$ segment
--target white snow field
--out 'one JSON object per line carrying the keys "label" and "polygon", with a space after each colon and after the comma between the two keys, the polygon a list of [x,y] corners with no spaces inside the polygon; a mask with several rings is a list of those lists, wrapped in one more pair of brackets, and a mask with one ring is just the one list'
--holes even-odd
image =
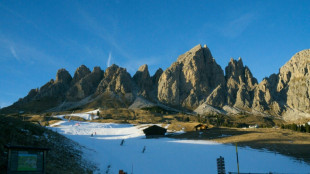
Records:
{"label": "white snow field", "polygon": [[[219,144],[211,141],[193,140],[180,140],[168,138],[150,139],[146,139],[143,133],[143,129],[150,125],[142,125],[136,126],[128,124],[100,123],[81,122],[64,120],[51,126],[59,125],[56,127],[51,127],[51,129],[60,133],[86,147],[84,150],[84,157],[95,163],[99,169],[98,173],[102,173],[118,174],[118,170],[123,170],[129,174],[168,174],[172,173],[183,174],[191,174],[198,173],[213,174],[217,173],[217,169],[216,158],[222,156],[225,158],[226,172],[237,172],[236,155],[236,150],[234,145],[229,145]],[[239,156],[240,172],[263,173],[269,173],[267,172],[297,174],[310,173],[310,165],[304,162],[295,160],[286,156],[272,152],[255,150],[256,149],[238,147]],[[125,141],[122,147],[120,144],[123,138]],[[145,146],[145,153],[141,152]],[[94,134],[93,138],[90,134]]]}
{"label": "white snow field", "polygon": [[80,117],[86,120],[90,120],[99,118],[100,117],[96,116],[97,111],[99,111],[99,109],[98,109],[96,110],[95,110],[83,113],[75,113],[63,115],[58,115],[54,117],[57,117],[63,119],[64,115],[65,116]]}

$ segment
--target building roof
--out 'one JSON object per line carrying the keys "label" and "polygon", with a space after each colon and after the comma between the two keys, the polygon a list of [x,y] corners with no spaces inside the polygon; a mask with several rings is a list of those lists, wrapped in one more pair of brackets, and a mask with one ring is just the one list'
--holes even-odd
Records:
{"label": "building roof", "polygon": [[167,129],[161,127],[156,125],[152,125],[154,126],[151,126],[143,130],[143,131],[145,134],[146,135],[164,135],[166,133]]}
{"label": "building roof", "polygon": [[49,148],[39,147],[25,146],[19,146],[9,145],[5,145],[5,148],[9,149],[22,150],[36,150],[47,151],[51,149]]}
{"label": "building roof", "polygon": [[195,128],[202,127],[208,127],[208,126],[203,124],[199,124],[195,126]]}

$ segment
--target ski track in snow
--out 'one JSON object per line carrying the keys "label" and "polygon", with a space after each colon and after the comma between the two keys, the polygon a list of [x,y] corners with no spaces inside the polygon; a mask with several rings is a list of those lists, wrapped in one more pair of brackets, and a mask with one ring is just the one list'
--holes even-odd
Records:
{"label": "ski track in snow", "polygon": [[[212,174],[217,172],[216,158],[222,155],[225,159],[226,172],[237,172],[236,155],[235,146],[220,144],[212,141],[198,140],[178,140],[169,138],[151,139],[146,139],[143,133],[143,129],[149,125],[142,125],[136,126],[128,124],[100,123],[71,121],[64,120],[52,125],[51,129],[60,133],[86,147],[84,153],[85,158],[95,163],[99,169],[98,173],[106,173],[109,165],[111,166],[109,170],[109,174],[118,174],[118,170],[123,170],[129,174],[164,174],[173,173],[184,174],[201,173]],[[309,173],[310,169],[310,165],[304,162],[295,160],[277,153],[267,151],[257,150],[246,147],[238,147],[239,157],[240,172],[265,173],[271,172],[282,173],[297,173],[295,174]],[[124,146],[119,145],[124,138],[125,141]],[[141,153],[145,145],[146,148],[145,153]],[[93,138],[90,134],[94,134]],[[59,127],[52,127],[57,125]]]}

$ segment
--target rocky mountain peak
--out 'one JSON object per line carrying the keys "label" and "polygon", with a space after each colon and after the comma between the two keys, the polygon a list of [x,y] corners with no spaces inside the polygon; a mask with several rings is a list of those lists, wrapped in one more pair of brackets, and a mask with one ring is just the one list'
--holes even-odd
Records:
{"label": "rocky mountain peak", "polygon": [[75,72],[72,80],[72,84],[74,84],[80,80],[87,75],[91,73],[91,72],[85,65],[81,65],[81,66],[77,68]]}
{"label": "rocky mountain peak", "polygon": [[130,75],[126,70],[125,68],[122,68],[114,64],[109,67],[106,70],[104,74],[104,77],[99,84],[96,91],[96,95],[98,95],[106,92],[113,93],[119,93],[124,94],[128,93],[132,91],[132,79]]}
{"label": "rocky mountain peak", "polygon": [[299,52],[294,55],[284,66],[280,68],[278,85],[277,86],[277,90],[282,96],[286,93],[286,103],[288,108],[290,108],[286,110],[293,110],[292,114],[286,114],[290,117],[302,114],[297,112],[303,111],[310,114],[310,76],[309,72],[310,68],[310,48]]}
{"label": "rocky mountain peak", "polygon": [[[205,62],[210,61],[213,59],[212,55],[209,49],[205,44],[203,48],[201,45],[202,44],[199,44],[197,45],[182,55],[177,59],[177,62],[180,63],[187,64],[194,59],[197,61],[201,61]],[[196,60],[199,59],[201,60]]]}
{"label": "rocky mountain peak", "polygon": [[138,72],[148,72],[148,66],[149,65],[145,64],[141,66],[140,66],[138,70]]}
{"label": "rocky mountain peak", "polygon": [[148,67],[145,63],[144,65],[140,66],[138,70],[133,77],[133,79],[140,89],[140,93],[143,94],[144,97],[147,97],[150,90],[152,86],[152,82],[151,78],[149,74]]}
{"label": "rocky mountain peak", "polygon": [[152,78],[152,80],[153,84],[154,84],[158,85],[158,81],[163,72],[163,71],[160,67],[151,78]]}
{"label": "rocky mountain peak", "polygon": [[233,78],[235,80],[239,82],[239,75],[240,77],[243,73],[244,75],[244,68],[241,60],[241,64],[240,62],[239,64],[240,61],[237,61],[232,58],[231,58],[229,63],[227,67],[226,65],[225,71],[225,75],[227,81],[229,78]]}
{"label": "rocky mountain peak", "polygon": [[69,84],[71,82],[72,78],[68,71],[64,69],[60,69],[57,71],[55,83],[62,83]]}
{"label": "rocky mountain peak", "polygon": [[227,92],[227,103],[231,106],[233,106],[244,109],[247,108],[247,109],[252,107],[252,102],[254,93],[253,91],[255,87],[257,84],[257,80],[253,77],[251,72],[248,67],[243,65],[243,60],[239,57],[238,61],[231,58],[229,63],[227,67],[226,65],[225,71],[225,75]]}
{"label": "rocky mountain peak", "polygon": [[301,78],[307,76],[309,76],[310,60],[310,49],[309,49],[298,52],[294,55],[284,66],[280,68],[280,72],[279,72],[281,79],[283,82],[284,83],[288,83],[291,79],[292,78]]}
{"label": "rocky mountain peak", "polygon": [[166,103],[173,105],[181,105],[188,108],[194,108],[198,106],[201,102],[205,101],[208,95],[220,84],[224,84],[225,80],[223,71],[219,65],[215,62],[210,51],[208,47],[203,47],[199,44],[187,52],[182,55],[180,55],[176,62],[171,65],[168,69],[164,71],[159,80],[158,85],[158,98],[161,102]]}
{"label": "rocky mountain peak", "polygon": [[102,79],[103,77],[103,72],[100,67],[94,67],[93,71],[90,74],[84,67],[82,71],[83,72],[87,72],[84,76],[80,76],[81,79],[75,83],[74,84],[67,92],[66,95],[67,100],[70,101],[78,101],[93,94],[95,92],[98,85]]}
{"label": "rocky mountain peak", "polygon": [[111,66],[107,68],[104,77],[105,75],[105,79],[106,78],[113,75],[115,73],[121,69],[121,70],[125,70],[126,72],[126,69],[122,68],[121,68],[115,64],[112,64]]}
{"label": "rocky mountain peak", "polygon": [[142,80],[149,79],[150,77],[148,69],[148,65],[144,64],[145,65],[140,66],[138,70],[133,77],[133,79],[138,80]]}
{"label": "rocky mountain peak", "polygon": [[239,57],[238,61],[237,61],[232,58],[231,58],[229,63],[227,67],[225,69],[225,77],[227,81],[231,78],[235,80],[238,83],[242,83],[249,84],[249,86],[253,87],[257,82],[256,78],[254,78],[249,68],[248,67],[243,65],[243,62],[241,58]]}
{"label": "rocky mountain peak", "polygon": [[92,73],[98,72],[102,72],[101,68],[98,66],[97,66],[93,68]]}

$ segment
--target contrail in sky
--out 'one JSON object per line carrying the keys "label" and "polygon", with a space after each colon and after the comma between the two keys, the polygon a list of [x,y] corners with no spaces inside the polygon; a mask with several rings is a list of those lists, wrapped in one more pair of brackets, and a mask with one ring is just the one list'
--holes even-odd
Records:
{"label": "contrail in sky", "polygon": [[110,65],[110,61],[111,63],[112,55],[110,51],[107,63],[107,67],[111,66]]}

